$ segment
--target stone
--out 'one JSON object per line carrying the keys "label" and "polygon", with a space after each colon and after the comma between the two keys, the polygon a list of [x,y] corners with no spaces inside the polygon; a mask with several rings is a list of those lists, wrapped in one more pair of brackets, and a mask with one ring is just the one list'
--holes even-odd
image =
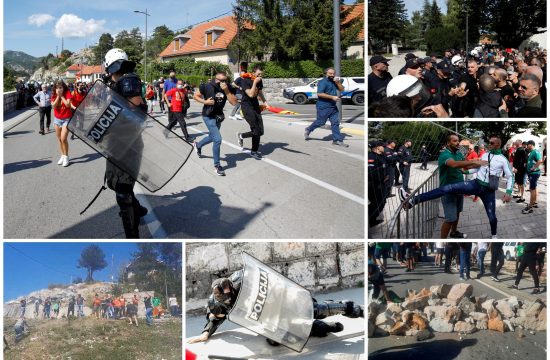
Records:
{"label": "stone", "polygon": [[509,331],[514,332],[514,328],[510,321],[511,320],[503,320],[503,322],[506,326]]}
{"label": "stone", "polygon": [[464,319],[464,321],[471,324],[475,324],[475,320],[473,318],[469,317],[468,317]]}
{"label": "stone", "polygon": [[410,322],[412,319],[413,312],[409,310],[405,310],[400,314],[401,316],[401,321],[405,322],[406,323]]}
{"label": "stone", "polygon": [[476,329],[475,325],[464,321],[459,321],[454,324],[454,332],[458,332],[470,334],[476,331]]}
{"label": "stone", "polygon": [[440,318],[444,318],[445,316],[446,310],[450,307],[446,306],[428,306],[424,308],[424,312],[426,315],[428,320],[432,320],[432,319],[437,317]]}
{"label": "stone", "polygon": [[387,332],[395,325],[395,322],[391,317],[392,314],[388,312],[384,312],[379,314],[376,318],[375,325],[383,330]]}
{"label": "stone", "polygon": [[424,329],[426,330],[422,330],[417,333],[416,336],[417,341],[423,341],[428,339],[434,336],[433,333],[428,329]]}
{"label": "stone", "polygon": [[516,332],[516,337],[518,340],[524,338],[526,336],[522,330],[518,330],[520,331]]}
{"label": "stone", "polygon": [[421,330],[414,329],[411,329],[407,330],[405,334],[407,335],[405,336],[413,336],[417,335],[420,331]]}
{"label": "stone", "polygon": [[478,321],[484,320],[488,320],[488,316],[486,313],[478,312],[471,312],[469,315],[473,320]]}
{"label": "stone", "polygon": [[540,299],[536,299],[526,310],[526,316],[529,317],[536,317],[539,313],[545,306]]}
{"label": "stone", "polygon": [[429,324],[428,324],[427,320],[418,314],[413,314],[411,322],[409,325],[410,325],[411,329],[415,329],[422,330],[427,329]]}
{"label": "stone", "polygon": [[453,285],[451,284],[441,284],[443,285],[438,285],[430,287],[430,292],[440,298],[446,298]]}
{"label": "stone", "polygon": [[491,318],[490,318],[488,322],[488,329],[491,330],[498,331],[502,333],[504,333],[505,332],[504,325],[503,321],[499,318],[501,317],[499,316]]}
{"label": "stone", "polygon": [[448,333],[453,332],[454,326],[454,324],[445,319],[439,318],[435,318],[431,320],[429,324],[432,330],[438,332],[446,332]]}
{"label": "stone", "polygon": [[389,334],[392,335],[405,335],[405,334],[408,329],[408,325],[406,323],[402,322],[398,322],[389,330]]}
{"label": "stone", "polygon": [[454,322],[459,321],[462,314],[462,312],[459,307],[453,306],[449,308],[448,307],[445,313],[445,318],[446,320],[454,323]]}
{"label": "stone", "polygon": [[456,305],[459,303],[462,298],[471,296],[471,295],[473,291],[473,286],[470,284],[464,283],[461,283],[453,285],[447,296],[447,298],[451,304]]}
{"label": "stone", "polygon": [[389,335],[388,331],[386,331],[383,329],[379,327],[375,327],[375,331],[374,332],[373,337],[380,337]]}
{"label": "stone", "polygon": [[546,322],[547,312],[545,308],[544,310],[540,311],[538,315],[537,316],[537,320],[540,321],[544,321],[545,324]]}
{"label": "stone", "polygon": [[487,330],[488,328],[488,320],[481,320],[476,322],[476,328],[480,330]]}
{"label": "stone", "polygon": [[436,306],[441,305],[442,302],[441,299],[429,299],[428,302],[428,306]]}
{"label": "stone", "polygon": [[468,299],[467,298],[463,298],[459,303],[458,306],[464,315],[468,316],[471,312],[475,312],[476,310],[476,305]]}
{"label": "stone", "polygon": [[506,300],[501,300],[497,301],[495,306],[496,308],[503,317],[507,319],[514,317],[515,315],[513,306]]}
{"label": "stone", "polygon": [[474,302],[478,311],[481,310],[481,304],[487,300],[487,296],[486,294],[482,294],[482,295],[474,297]]}
{"label": "stone", "polygon": [[490,309],[494,309],[494,308],[493,304],[495,300],[493,299],[489,299],[487,300],[481,304],[481,308],[485,310],[488,314],[490,310]]}
{"label": "stone", "polygon": [[391,303],[387,306],[386,310],[392,313],[396,313],[398,314],[402,312],[403,310],[403,309],[399,303]]}
{"label": "stone", "polygon": [[383,304],[379,303],[375,301],[373,301],[368,304],[367,308],[368,312],[368,319],[374,321],[378,315],[379,314],[384,311],[385,311],[386,306]]}
{"label": "stone", "polygon": [[509,304],[514,310],[514,311],[520,308],[520,305],[518,300],[517,297],[513,296],[509,298],[508,297],[507,301]]}
{"label": "stone", "polygon": [[430,298],[431,292],[424,287],[420,292],[416,293],[413,291],[409,291],[408,296],[402,305],[404,309],[413,310],[422,309],[428,305],[428,301]]}

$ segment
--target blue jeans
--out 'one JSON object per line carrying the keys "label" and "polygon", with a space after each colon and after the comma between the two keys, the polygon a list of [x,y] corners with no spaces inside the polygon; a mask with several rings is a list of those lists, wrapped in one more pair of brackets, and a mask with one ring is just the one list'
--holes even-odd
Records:
{"label": "blue jeans", "polygon": [[205,145],[213,142],[213,154],[214,166],[220,166],[220,149],[222,141],[222,137],[220,131],[219,131],[221,124],[217,122],[215,118],[211,118],[203,115],[203,120],[208,129],[209,132],[208,136],[203,138],[196,146],[200,149]]}
{"label": "blue jeans", "polygon": [[470,276],[470,253],[465,250],[461,249],[460,250],[460,277],[464,277],[464,268],[466,271],[466,277],[469,278]]}
{"label": "blue jeans", "polygon": [[153,308],[147,308],[146,311],[146,321],[147,325],[152,325],[153,323],[153,319],[152,315],[153,311]]}
{"label": "blue jeans", "polygon": [[322,109],[317,108],[317,119],[310,126],[306,128],[306,131],[313,132],[316,128],[324,126],[327,120],[329,120],[331,124],[332,133],[333,141],[343,141],[344,137],[341,133],[339,128],[340,124],[339,119],[339,113],[337,107],[332,108],[328,108]]}
{"label": "blue jeans", "polygon": [[469,181],[451,184],[446,185],[425,193],[415,196],[412,201],[414,205],[416,204],[442,197],[447,194],[465,194],[478,196],[483,202],[489,221],[492,235],[497,235],[497,220],[495,208],[495,191],[491,190],[487,187],[483,186],[476,180],[471,180]]}
{"label": "blue jeans", "polygon": [[482,275],[485,273],[484,270],[484,259],[486,254],[486,250],[478,250],[477,257],[478,266],[480,270],[480,275]]}
{"label": "blue jeans", "polygon": [[77,305],[77,316],[82,317],[84,317],[83,306],[84,305]]}

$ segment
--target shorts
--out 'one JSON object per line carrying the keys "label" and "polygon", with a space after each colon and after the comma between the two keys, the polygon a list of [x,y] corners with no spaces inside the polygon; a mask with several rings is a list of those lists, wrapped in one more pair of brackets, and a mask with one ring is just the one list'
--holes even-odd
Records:
{"label": "shorts", "polygon": [[540,173],[530,173],[529,175],[528,173],[529,181],[529,189],[531,190],[535,190],[537,186],[537,183],[540,176]]}
{"label": "shorts", "polygon": [[54,116],[54,124],[60,127],[68,126],[67,125],[70,119],[59,119]]}
{"label": "shorts", "polygon": [[382,256],[385,260],[386,259],[389,257],[388,253],[388,249],[385,249],[375,248],[374,256],[376,259],[380,259]]}
{"label": "shorts", "polygon": [[98,313],[100,309],[100,306],[97,305],[93,307],[93,313]]}
{"label": "shorts", "polygon": [[406,247],[406,251],[405,256],[406,259],[413,259],[414,257],[414,248],[412,247]]}
{"label": "shorts", "polygon": [[515,182],[519,185],[524,185],[525,181],[524,182],[525,175],[525,171],[517,171],[515,175]]}
{"label": "shorts", "polygon": [[437,254],[441,254],[440,255],[444,254],[444,248],[436,248]]}
{"label": "shorts", "polygon": [[461,194],[445,194],[441,199],[443,207],[445,218],[445,222],[450,223],[457,221],[459,213],[463,211],[463,206],[464,196]]}

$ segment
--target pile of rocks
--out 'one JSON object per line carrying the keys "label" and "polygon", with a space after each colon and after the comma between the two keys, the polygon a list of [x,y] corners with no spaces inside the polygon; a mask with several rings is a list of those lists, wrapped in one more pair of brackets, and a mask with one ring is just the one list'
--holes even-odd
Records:
{"label": "pile of rocks", "polygon": [[387,305],[373,302],[368,305],[368,336],[402,335],[417,336],[418,341],[431,337],[431,331],[444,332],[472,333],[478,330],[513,331],[517,328],[531,330],[546,330],[546,301],[537,300],[533,302],[521,301],[514,297],[498,300],[488,298],[486,295],[472,296],[473,285],[464,283],[454,285],[445,284],[422,289],[419,293],[409,290],[408,295],[403,303],[391,303]]}

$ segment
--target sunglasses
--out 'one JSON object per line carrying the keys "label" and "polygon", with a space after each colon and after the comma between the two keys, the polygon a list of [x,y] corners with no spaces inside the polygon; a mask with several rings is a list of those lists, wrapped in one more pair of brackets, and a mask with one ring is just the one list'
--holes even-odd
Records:
{"label": "sunglasses", "polygon": [[524,90],[528,90],[531,89],[523,85],[520,85],[519,88]]}
{"label": "sunglasses", "polygon": [[494,145],[497,143],[493,142],[489,142],[490,145]]}

